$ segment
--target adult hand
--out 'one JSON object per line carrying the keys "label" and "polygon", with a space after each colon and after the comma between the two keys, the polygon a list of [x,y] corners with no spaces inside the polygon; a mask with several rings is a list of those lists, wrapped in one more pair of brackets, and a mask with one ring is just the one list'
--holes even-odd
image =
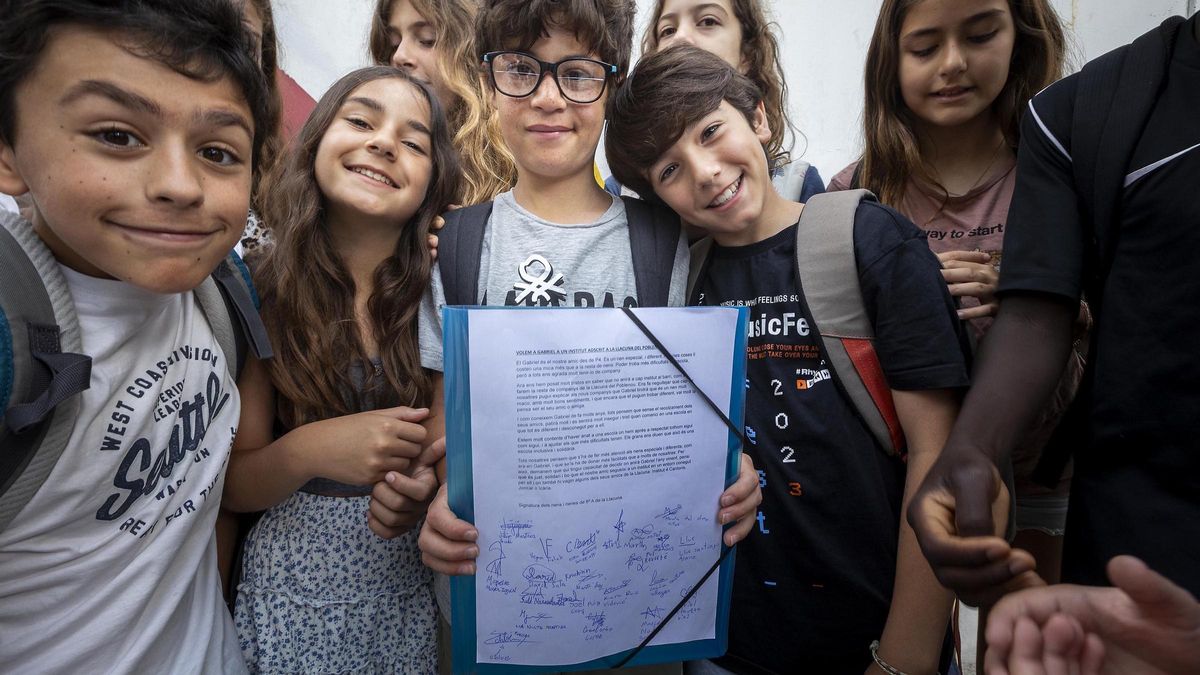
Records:
{"label": "adult hand", "polygon": [[[1024,591],[1005,598],[993,608],[985,631],[989,646],[985,672],[999,674],[1038,673],[1033,664],[1051,665],[1061,670],[1063,662],[1082,673],[1155,675],[1161,673],[1200,673],[1200,603],[1185,590],[1155,572],[1138,559],[1120,555],[1109,562],[1108,572],[1114,588],[1059,585]],[[1047,675],[1055,675],[1058,671],[1046,669]]]}
{"label": "adult hand", "polygon": [[1002,536],[1007,522],[1010,497],[995,465],[989,457],[975,449],[948,445],[929,472],[911,502],[907,516],[924,554],[940,583],[955,592],[962,601],[974,606],[988,606],[1009,591],[1039,584],[1040,580],[1032,571],[1036,565],[1030,553],[1011,547]]}
{"label": "adult hand", "polygon": [[424,517],[430,502],[439,485],[435,468],[437,463],[445,454],[445,437],[437,440],[414,461],[406,473],[389,472],[383,481],[375,485],[369,504],[368,521],[370,529],[382,538],[389,539],[399,536],[409,531]]}
{"label": "adult hand", "polygon": [[986,251],[947,251],[937,255],[943,266],[942,274],[953,297],[973,297],[979,300],[979,306],[963,308],[958,311],[959,318],[965,320],[996,315],[999,305],[996,295],[999,277],[998,271],[991,263],[991,255]]}
{"label": "adult hand", "polygon": [[719,522],[723,525],[730,523],[735,523],[725,531],[723,537],[726,546],[733,546],[747,536],[754,526],[758,506],[762,500],[761,490],[758,475],[751,458],[742,452],[738,477],[734,484],[724,491],[719,499],[720,509],[718,515]]}
{"label": "adult hand", "polygon": [[302,449],[312,467],[309,474],[353,485],[371,485],[382,481],[389,472],[401,473],[408,469],[411,461],[420,455],[427,431],[418,423],[428,415],[428,408],[415,409],[403,406],[348,415],[305,425],[292,432],[303,434]]}
{"label": "adult hand", "polygon": [[447,488],[444,483],[438,491],[429,507],[427,516],[418,540],[423,562],[434,571],[449,575],[467,575],[474,574],[476,569],[475,560],[480,553],[476,542],[479,533],[472,524],[456,517],[448,506]]}

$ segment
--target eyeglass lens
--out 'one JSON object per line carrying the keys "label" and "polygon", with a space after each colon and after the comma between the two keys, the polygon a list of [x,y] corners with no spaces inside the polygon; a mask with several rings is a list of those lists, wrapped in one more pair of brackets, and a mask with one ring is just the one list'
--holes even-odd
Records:
{"label": "eyeglass lens", "polygon": [[[557,63],[556,80],[561,93],[569,100],[579,103],[589,103],[598,99],[602,93],[606,82],[606,73],[602,64],[584,59],[569,59]],[[492,71],[497,87],[503,94],[514,97],[522,97],[530,94],[538,87],[543,71],[541,63],[530,56],[518,53],[507,52],[496,55],[492,62]]]}

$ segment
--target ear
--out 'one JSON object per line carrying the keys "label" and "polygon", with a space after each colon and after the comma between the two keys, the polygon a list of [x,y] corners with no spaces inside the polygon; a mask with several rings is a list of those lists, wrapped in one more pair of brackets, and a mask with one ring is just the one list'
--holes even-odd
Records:
{"label": "ear", "polygon": [[14,147],[5,140],[0,140],[0,192],[13,196],[22,195],[28,191],[28,187],[17,168]]}
{"label": "ear", "polygon": [[769,142],[772,135],[772,131],[766,116],[764,103],[761,100],[756,106],[751,120],[751,124],[756,136],[764,145]]}

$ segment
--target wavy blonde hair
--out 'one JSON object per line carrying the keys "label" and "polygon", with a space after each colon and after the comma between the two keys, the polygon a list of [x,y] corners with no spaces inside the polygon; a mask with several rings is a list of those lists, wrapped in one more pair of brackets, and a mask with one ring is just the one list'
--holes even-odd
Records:
{"label": "wavy blonde hair", "polygon": [[[776,162],[786,161],[791,151],[791,142],[797,132],[787,112],[788,89],[779,56],[780,52],[775,32],[777,25],[770,17],[760,0],[730,0],[730,4],[742,30],[741,56],[748,67],[745,74],[761,91],[766,117],[772,134],[765,146],[769,158]],[[663,10],[664,0],[655,0],[652,18],[643,36],[641,48],[644,56],[658,50],[658,37],[656,27]]]}
{"label": "wavy blonde hair", "polygon": [[[517,175],[515,163],[501,136],[496,112],[485,97],[479,77],[479,60],[474,41],[474,27],[478,4],[475,0],[410,0],[415,10],[434,26],[436,37],[436,58],[445,87],[452,93],[454,100],[443,102],[463,173],[461,203],[467,205],[485,202],[515,185]],[[377,0],[368,41],[370,55],[376,64],[387,65],[395,49],[388,36],[388,23],[395,0]]]}
{"label": "wavy blonde hair", "polygon": [[[911,176],[915,176],[938,186],[921,156],[913,114],[904,102],[900,89],[899,73],[900,55],[899,36],[906,14],[919,0],[884,0],[868,50],[865,71],[864,150],[857,172],[859,186],[872,190],[884,204],[899,205]],[[1048,0],[1008,0],[1016,34],[1007,82],[993,104],[1007,143],[1015,149],[1019,140],[1019,125],[1029,98],[1062,76],[1067,49],[1066,38],[1060,20]]]}

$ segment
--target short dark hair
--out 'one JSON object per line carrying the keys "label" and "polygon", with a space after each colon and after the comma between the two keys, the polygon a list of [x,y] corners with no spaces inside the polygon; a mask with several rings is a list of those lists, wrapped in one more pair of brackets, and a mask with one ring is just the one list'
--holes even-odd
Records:
{"label": "short dark hair", "polygon": [[16,91],[23,80],[33,71],[42,55],[52,28],[59,25],[79,25],[112,32],[122,46],[141,57],[156,61],[190,78],[208,82],[229,76],[236,85],[252,114],[254,126],[254,162],[258,161],[263,141],[271,132],[271,107],[266,79],[255,57],[257,46],[253,37],[244,24],[241,7],[231,0],[17,0],[0,0],[0,117],[0,140],[10,145],[16,142]]}
{"label": "short dark hair", "polygon": [[609,125],[606,136],[606,157],[615,178],[624,185],[645,196],[654,194],[646,172],[682,135],[687,128],[715,110],[725,101],[751,120],[763,96],[761,90],[748,78],[735,70],[719,57],[698,47],[681,44],[642,58],[632,73],[609,101]]}
{"label": "short dark hair", "polygon": [[492,51],[507,49],[528,50],[554,26],[573,33],[579,41],[595,52],[600,60],[617,66],[617,78],[623,78],[628,70],[631,57],[634,19],[636,8],[633,0],[483,0],[476,18],[475,39],[480,55]]}

